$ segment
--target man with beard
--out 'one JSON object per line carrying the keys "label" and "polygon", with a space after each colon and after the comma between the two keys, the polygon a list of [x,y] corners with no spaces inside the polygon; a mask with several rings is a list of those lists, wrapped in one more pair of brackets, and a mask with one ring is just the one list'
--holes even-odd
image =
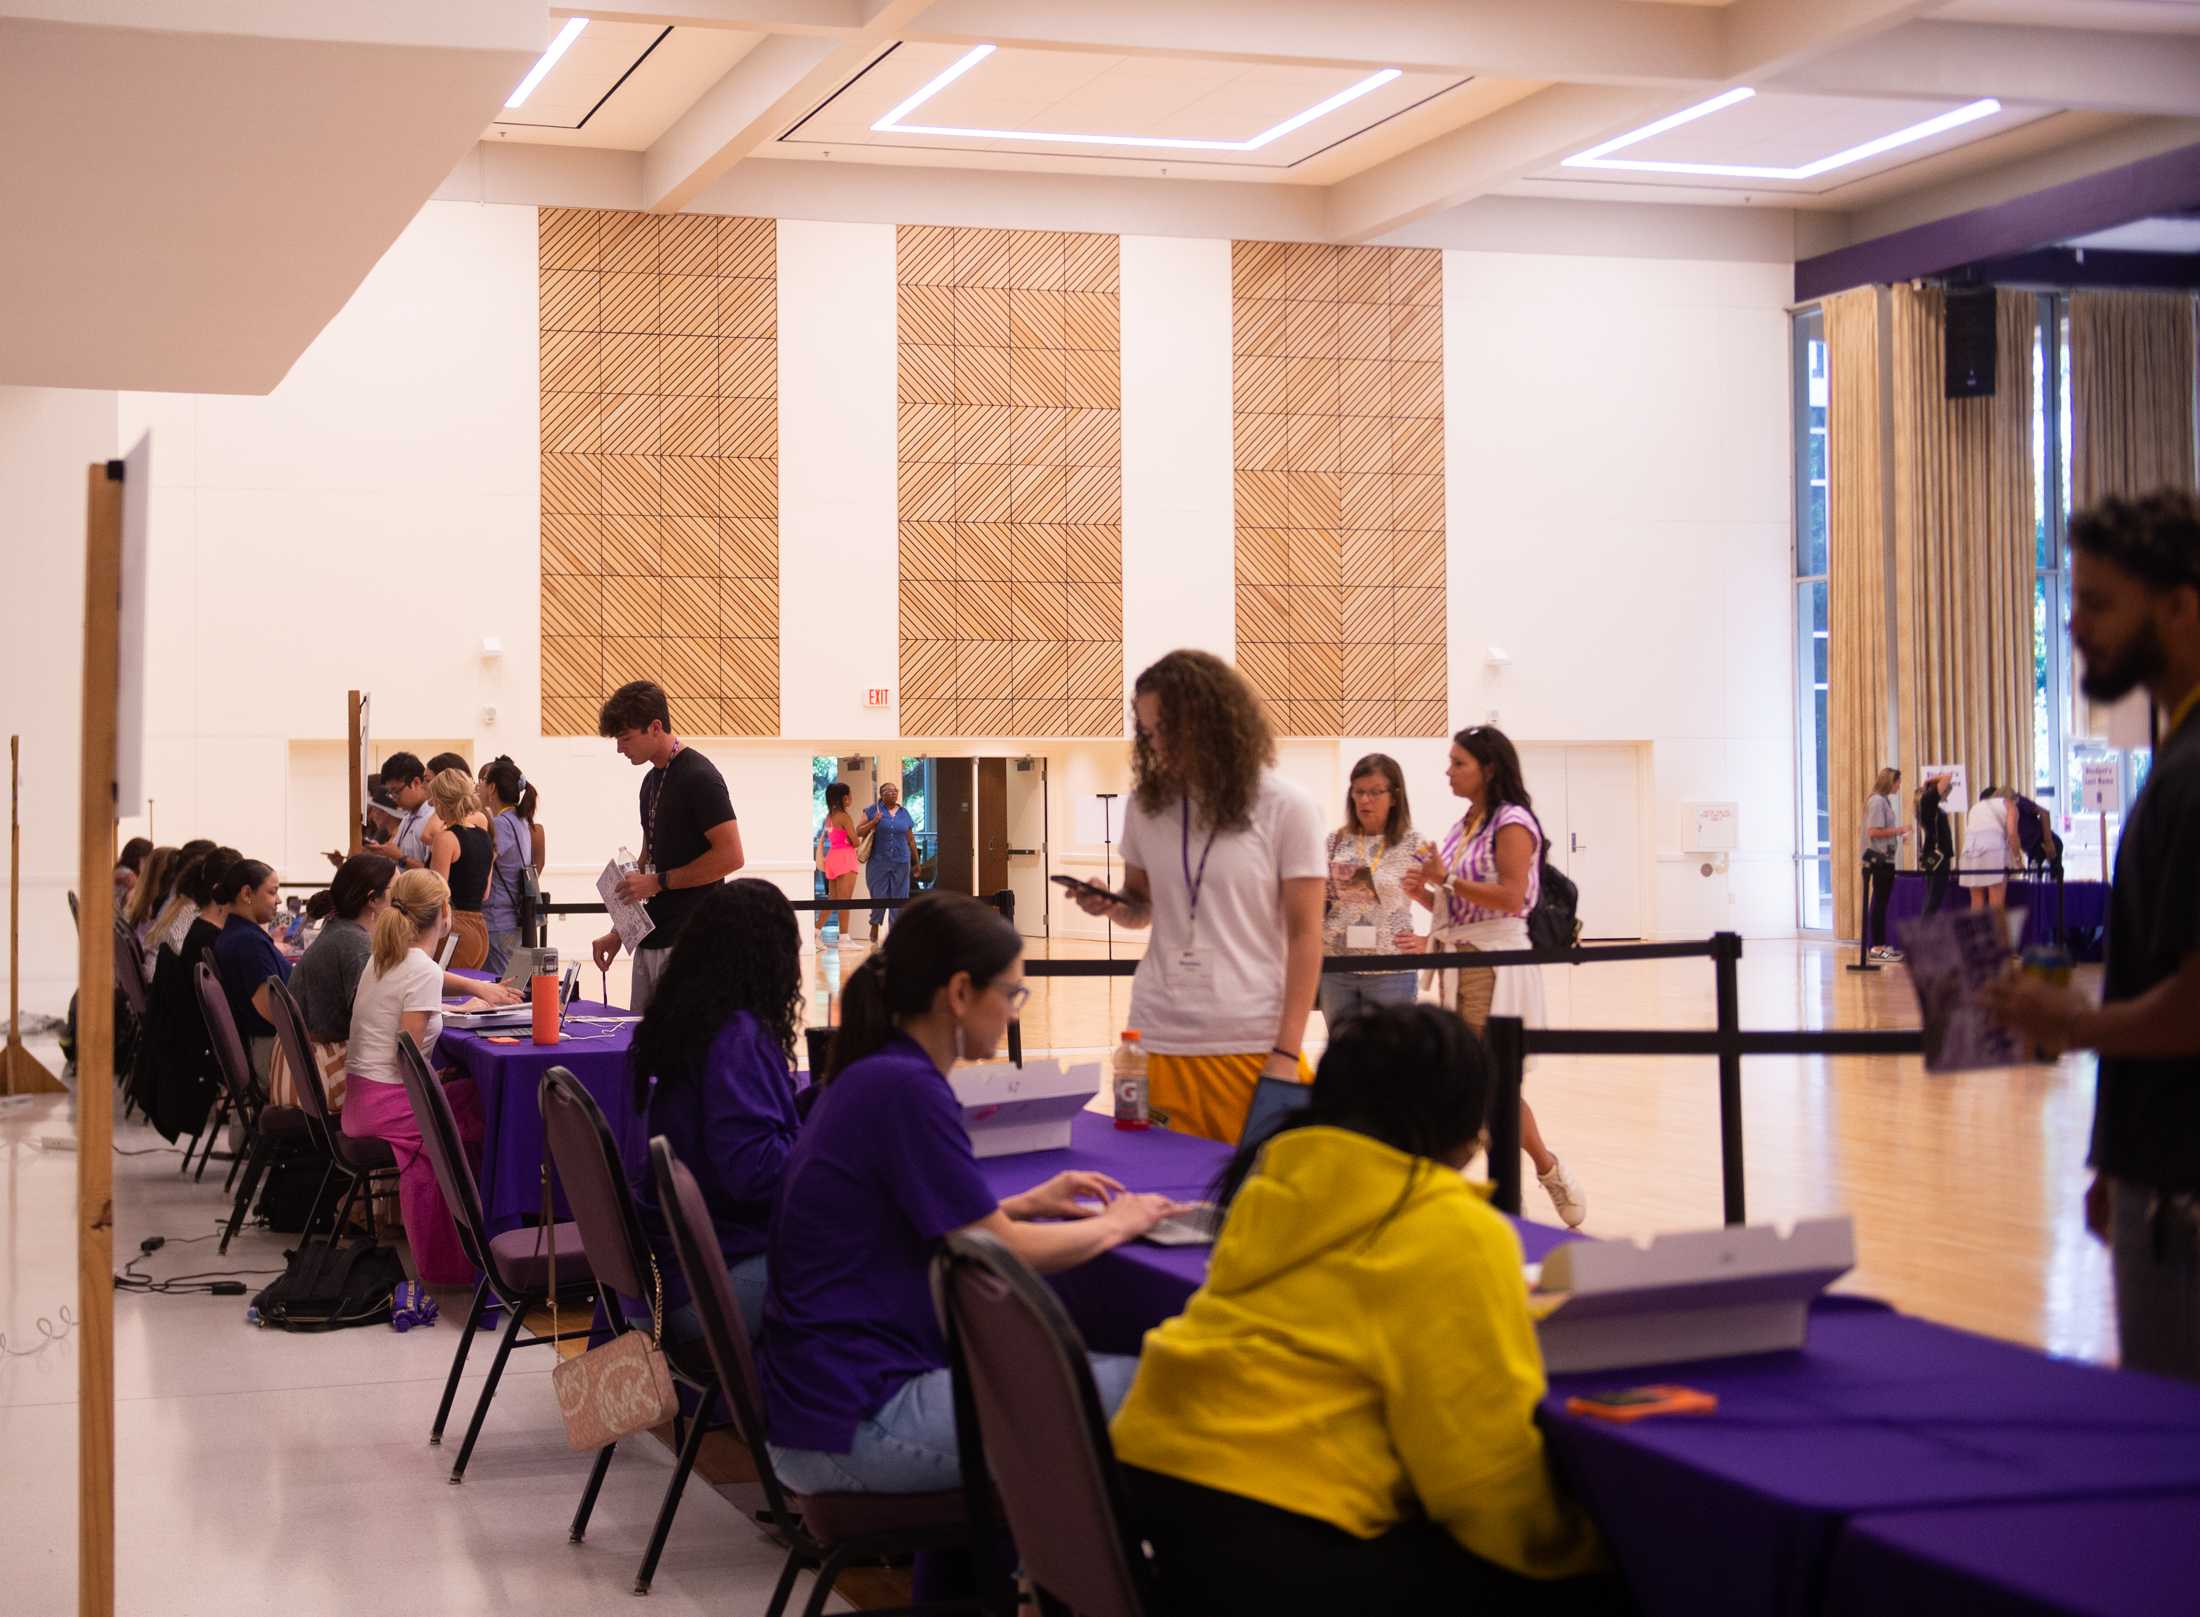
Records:
{"label": "man with beard", "polygon": [[2200,716],[2200,502],[2185,492],[2163,491],[2138,500],[2106,499],[2071,520],[2074,578],[2073,642],[2084,661],[2083,691],[2092,701],[2111,702],[2144,685],[2163,721],[2149,776],[2125,819],[2111,894],[2102,1004],[2035,980],[2013,978],[1997,985],[1990,1003],[2004,1019],[2051,1050],[2091,1048],[2100,1058],[2090,1161],[2098,1176],[2088,1196],[2088,1222],[2111,1243],[2123,1365],[2200,1381]]}

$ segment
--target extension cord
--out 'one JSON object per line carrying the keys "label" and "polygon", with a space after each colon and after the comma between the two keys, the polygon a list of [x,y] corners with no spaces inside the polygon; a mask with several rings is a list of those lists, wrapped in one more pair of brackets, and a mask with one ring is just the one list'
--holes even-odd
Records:
{"label": "extension cord", "polygon": [[42,1135],[33,1138],[31,1142],[34,1147],[49,1152],[74,1152],[78,1150],[78,1143],[74,1135]]}

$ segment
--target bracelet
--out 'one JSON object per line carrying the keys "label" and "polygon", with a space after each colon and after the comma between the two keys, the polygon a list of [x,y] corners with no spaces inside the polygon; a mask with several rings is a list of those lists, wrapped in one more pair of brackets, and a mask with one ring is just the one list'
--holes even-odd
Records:
{"label": "bracelet", "polygon": [[1272,1047],[1271,1055],[1282,1057],[1296,1063],[1300,1058],[1300,1052],[1287,1050],[1280,1046]]}

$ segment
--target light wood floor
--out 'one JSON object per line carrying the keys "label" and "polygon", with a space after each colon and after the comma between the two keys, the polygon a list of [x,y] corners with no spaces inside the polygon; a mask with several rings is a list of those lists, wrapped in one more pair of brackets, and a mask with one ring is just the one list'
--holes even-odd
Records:
{"label": "light wood floor", "polygon": [[[1920,1316],[2083,1358],[2112,1362],[2116,1352],[2107,1252],[2084,1231],[2080,1210],[2094,1082],[2090,1057],[2040,1067],[1928,1077],[1918,1057],[1894,1058],[1752,1058],[1744,1068],[1748,1210],[1753,1223],[1845,1212],[1856,1220],[1860,1264],[1844,1288],[1879,1296]],[[1539,1061],[1527,1084],[1546,1137],[1588,1195],[1590,1234],[1633,1237],[1718,1224],[1721,1215],[1715,1067],[1708,1059],[1548,1058]],[[1901,969],[1854,975],[1841,968],[1853,955],[1810,941],[1750,941],[1740,966],[1741,1017],[1746,1028],[1915,1027],[1916,1007]],[[1682,961],[1546,969],[1546,996],[1554,1026],[1708,1028],[1714,1022],[1710,963]],[[1023,1029],[1031,1049],[1095,1053],[1111,1046],[1128,1010],[1129,979],[1035,979]],[[855,945],[811,964],[811,1020],[829,1020],[841,972],[864,958]],[[1055,956],[1092,958],[1100,946],[1062,941]],[[1532,1182],[1526,1212],[1552,1216]]]}

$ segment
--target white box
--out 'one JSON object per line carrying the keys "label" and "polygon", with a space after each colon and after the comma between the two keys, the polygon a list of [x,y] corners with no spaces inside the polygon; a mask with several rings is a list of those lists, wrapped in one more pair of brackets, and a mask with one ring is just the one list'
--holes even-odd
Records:
{"label": "white box", "polygon": [[1843,1217],[1800,1221],[1786,1237],[1769,1225],[1658,1235],[1646,1247],[1623,1241],[1566,1242],[1545,1255],[1532,1303],[1554,1305],[1537,1323],[1546,1368],[1551,1374],[1621,1369],[1800,1348],[1806,1337],[1808,1308],[1820,1291],[1855,1266],[1853,1223]]}
{"label": "white box", "polygon": [[1069,1147],[1072,1121],[1100,1091],[1101,1066],[1091,1061],[1065,1070],[1059,1061],[1041,1060],[1019,1068],[1004,1062],[957,1067],[948,1078],[963,1109],[963,1122],[976,1156],[982,1158]]}

